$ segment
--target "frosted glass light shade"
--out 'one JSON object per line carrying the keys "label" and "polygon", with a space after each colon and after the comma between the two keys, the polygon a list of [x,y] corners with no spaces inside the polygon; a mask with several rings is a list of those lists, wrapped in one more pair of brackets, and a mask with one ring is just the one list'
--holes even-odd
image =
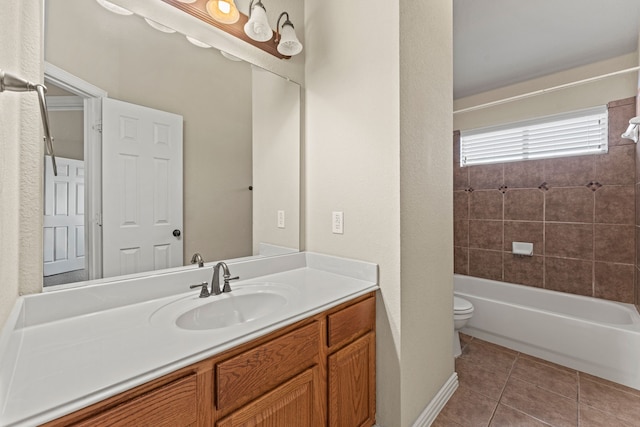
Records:
{"label": "frosted glass light shade", "polygon": [[211,46],[199,40],[189,36],[186,36],[186,38],[189,42],[198,47],[203,48],[211,48]]}
{"label": "frosted glass light shade", "polygon": [[134,13],[124,8],[114,4],[106,0],[96,0],[98,4],[99,4],[103,7],[111,12],[122,15],[131,15]]}
{"label": "frosted glass light shade", "polygon": [[143,19],[153,28],[159,31],[166,33],[174,33],[177,32],[173,29],[164,25],[158,23],[154,21],[147,18]]}
{"label": "frosted glass light shade", "polygon": [[273,32],[269,25],[265,9],[260,4],[256,4],[252,9],[250,18],[243,28],[247,36],[256,41],[263,42],[270,40],[272,38]]}
{"label": "frosted glass light shade", "polygon": [[295,33],[294,27],[290,24],[285,23],[282,27],[280,34],[280,41],[277,47],[278,52],[283,55],[288,56],[293,56],[298,54],[302,51],[303,47],[299,41]]}
{"label": "frosted glass light shade", "polygon": [[243,60],[233,55],[228,53],[229,52],[223,51],[221,50],[220,52],[222,56],[230,60],[235,62],[239,62]]}
{"label": "frosted glass light shade", "polygon": [[215,20],[221,23],[226,24],[231,24],[236,23],[239,19],[240,14],[233,0],[209,0],[206,5],[206,9],[209,15]]}

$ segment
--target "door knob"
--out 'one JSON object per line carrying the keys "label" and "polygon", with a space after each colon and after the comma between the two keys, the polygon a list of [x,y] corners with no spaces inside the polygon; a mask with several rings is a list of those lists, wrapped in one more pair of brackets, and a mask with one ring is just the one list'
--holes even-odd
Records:
{"label": "door knob", "polygon": [[174,235],[172,236],[179,237],[181,235],[181,231],[179,229],[175,229],[172,234]]}

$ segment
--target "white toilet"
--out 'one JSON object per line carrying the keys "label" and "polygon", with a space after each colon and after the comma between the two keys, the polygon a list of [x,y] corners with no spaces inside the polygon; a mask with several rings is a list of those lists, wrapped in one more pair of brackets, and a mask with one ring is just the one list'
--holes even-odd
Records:
{"label": "white toilet", "polygon": [[459,330],[464,327],[473,314],[474,308],[471,302],[460,297],[454,296],[454,330],[455,330],[453,338],[453,354],[455,358],[461,355],[461,347],[459,334]]}

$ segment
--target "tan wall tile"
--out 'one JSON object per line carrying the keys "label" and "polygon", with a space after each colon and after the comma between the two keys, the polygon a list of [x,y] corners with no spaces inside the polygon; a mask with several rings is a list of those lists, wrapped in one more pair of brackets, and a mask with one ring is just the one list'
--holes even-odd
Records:
{"label": "tan wall tile", "polygon": [[543,220],[544,204],[544,193],[537,189],[516,189],[505,192],[504,203],[504,220],[521,220],[539,221]]}
{"label": "tan wall tile", "polygon": [[468,219],[469,215],[469,193],[465,191],[454,191],[454,219],[459,220]]}
{"label": "tan wall tile", "polygon": [[504,165],[504,185],[510,188],[538,188],[544,181],[544,160],[532,160],[530,161],[525,161],[506,163]]}
{"label": "tan wall tile", "polygon": [[584,186],[578,187],[552,188],[545,192],[545,221],[573,222],[592,223],[594,218],[594,192],[590,189]]}
{"label": "tan wall tile", "polygon": [[594,297],[634,304],[634,272],[635,266],[630,264],[620,264],[595,262],[594,267]]}
{"label": "tan wall tile", "polygon": [[502,251],[503,243],[503,221],[499,220],[489,221],[491,220],[469,220],[469,248],[476,248]]}
{"label": "tan wall tile", "polygon": [[625,145],[623,146],[615,146],[609,148],[609,153],[596,156],[596,181],[603,185],[631,185],[635,183],[635,145]]}
{"label": "tan wall tile", "polygon": [[469,181],[470,185],[474,190],[485,189],[496,189],[496,190],[502,186],[504,182],[503,177],[503,164],[491,164],[487,165],[469,166]]}
{"label": "tan wall tile", "polygon": [[594,227],[594,244],[595,260],[612,262],[633,264],[634,260],[634,249],[636,245],[634,233],[635,229],[634,225],[612,225],[596,224]]}
{"label": "tan wall tile", "polygon": [[545,180],[550,187],[581,186],[595,180],[595,156],[591,155],[574,157],[566,157],[544,160]]}
{"label": "tan wall tile", "polygon": [[545,255],[548,256],[560,257],[577,258],[588,260],[593,259],[593,226],[585,224],[551,223],[545,223]]}
{"label": "tan wall tile", "polygon": [[469,168],[467,167],[463,168],[459,166],[459,163],[454,163],[453,168],[453,190],[467,190],[469,187],[469,173],[468,175]]}
{"label": "tan wall tile", "polygon": [[454,273],[468,275],[468,248],[464,247],[454,246]]}
{"label": "tan wall tile", "polygon": [[633,185],[623,186],[609,186],[605,185],[595,192],[595,223],[625,224],[634,224],[635,220],[635,188]]}
{"label": "tan wall tile", "polygon": [[469,243],[469,220],[454,220],[454,245],[457,246],[468,247]]}
{"label": "tan wall tile", "polygon": [[469,215],[470,219],[503,219],[503,194],[497,190],[478,190],[471,193],[469,197],[470,207]]}
{"label": "tan wall tile", "polygon": [[505,282],[543,288],[544,283],[544,257],[540,256],[526,257],[521,257],[508,253],[503,254],[504,266],[504,278]]}
{"label": "tan wall tile", "polygon": [[503,253],[498,251],[493,251],[478,249],[469,249],[469,275],[476,277],[498,280],[502,280],[502,257]]}
{"label": "tan wall tile", "polygon": [[545,289],[571,293],[589,296],[593,296],[592,277],[593,262],[589,261],[570,259],[556,258],[547,256],[545,259]]}

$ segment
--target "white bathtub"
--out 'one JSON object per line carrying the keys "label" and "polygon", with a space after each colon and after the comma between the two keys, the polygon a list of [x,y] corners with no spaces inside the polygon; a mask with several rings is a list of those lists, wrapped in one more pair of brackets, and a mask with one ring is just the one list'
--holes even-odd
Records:
{"label": "white bathtub", "polygon": [[468,300],[474,305],[474,315],[462,331],[472,336],[635,388],[640,390],[640,316],[633,305],[613,302],[587,297],[460,275],[454,275],[454,288],[455,294]]}

